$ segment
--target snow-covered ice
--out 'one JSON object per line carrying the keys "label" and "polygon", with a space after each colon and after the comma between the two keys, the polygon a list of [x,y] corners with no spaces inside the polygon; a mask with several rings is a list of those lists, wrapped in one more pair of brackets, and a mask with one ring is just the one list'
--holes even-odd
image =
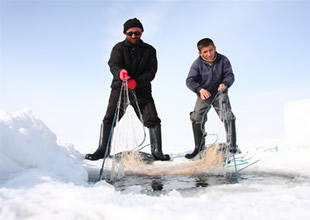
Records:
{"label": "snow-covered ice", "polygon": [[[162,192],[144,193],[144,185],[132,185],[120,191],[104,181],[93,183],[88,181],[88,175],[95,175],[101,166],[101,161],[93,162],[83,160],[83,155],[75,149],[73,145],[63,144],[57,140],[56,134],[51,131],[41,120],[35,117],[28,108],[14,113],[0,111],[0,219],[146,219],[281,219],[310,219],[310,167],[309,163],[310,149],[310,144],[308,140],[309,124],[310,100],[304,100],[289,103],[284,107],[286,138],[279,140],[256,140],[240,146],[244,154],[254,155],[260,161],[240,173],[241,179],[238,184],[211,184],[207,187],[189,188],[181,191],[182,186],[174,185],[165,181]],[[264,152],[263,150],[277,145],[278,152]],[[185,181],[183,184],[192,184]],[[183,155],[183,151],[178,154]]]}

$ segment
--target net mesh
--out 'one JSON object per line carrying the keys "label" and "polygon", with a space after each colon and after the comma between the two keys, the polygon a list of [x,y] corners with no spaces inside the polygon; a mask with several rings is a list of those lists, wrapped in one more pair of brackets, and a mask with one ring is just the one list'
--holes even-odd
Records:
{"label": "net mesh", "polygon": [[[145,143],[146,137],[146,129],[143,125],[143,121],[138,118],[142,118],[135,95],[132,90],[128,90],[125,86],[122,91],[122,98],[119,102],[116,114],[116,121],[111,141],[110,157],[105,161],[104,177],[106,180],[113,181],[122,178],[127,175],[155,176],[172,175],[184,175],[213,174],[224,174],[225,170],[223,165],[225,164],[228,152],[228,145],[223,143],[226,137],[222,123],[220,122],[218,134],[213,137],[213,143],[208,144],[207,148],[192,160],[185,159],[184,157],[180,158],[175,158],[171,161],[154,161],[150,153],[150,145]],[[125,112],[123,116],[121,112]]]}

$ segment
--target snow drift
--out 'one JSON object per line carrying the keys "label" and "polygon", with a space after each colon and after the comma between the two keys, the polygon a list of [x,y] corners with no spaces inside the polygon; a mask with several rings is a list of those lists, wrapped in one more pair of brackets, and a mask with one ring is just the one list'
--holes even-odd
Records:
{"label": "snow drift", "polygon": [[295,101],[289,102],[285,105],[284,110],[284,114],[285,130],[287,139],[290,144],[294,144],[294,143],[300,146],[301,145],[305,147],[309,147],[310,145],[309,134],[310,136],[310,99],[306,99],[306,100]]}
{"label": "snow drift", "polygon": [[[75,151],[72,146],[62,146],[57,144],[57,137],[42,121],[34,117],[31,111],[27,109],[11,114],[4,111],[0,111],[0,132],[1,136],[0,143],[0,164],[1,182],[11,181],[14,178],[27,178],[27,176],[32,179],[36,178],[41,179],[46,176],[64,181],[79,182],[85,182],[87,179],[87,173],[80,163],[76,160],[79,156],[78,152]],[[36,176],[30,175],[26,175],[29,173],[36,173]],[[25,183],[27,181],[21,181]]]}

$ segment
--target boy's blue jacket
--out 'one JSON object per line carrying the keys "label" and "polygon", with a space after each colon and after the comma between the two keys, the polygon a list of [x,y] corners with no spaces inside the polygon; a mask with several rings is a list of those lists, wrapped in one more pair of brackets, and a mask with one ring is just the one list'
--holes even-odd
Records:
{"label": "boy's blue jacket", "polygon": [[[199,91],[203,88],[207,90],[214,96],[217,92],[219,85],[223,83],[228,88],[233,84],[234,80],[234,76],[231,65],[227,57],[218,53],[217,52],[217,57],[212,66],[211,66],[199,56],[193,63],[190,69],[186,82],[187,87],[194,92],[200,97],[200,93]],[[226,89],[226,93],[227,91],[229,89]]]}

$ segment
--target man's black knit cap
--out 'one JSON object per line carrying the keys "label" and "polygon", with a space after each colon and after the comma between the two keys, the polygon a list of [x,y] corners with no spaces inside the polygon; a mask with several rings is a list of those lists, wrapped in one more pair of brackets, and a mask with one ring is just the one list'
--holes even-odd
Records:
{"label": "man's black knit cap", "polygon": [[124,24],[124,29],[123,33],[125,34],[128,29],[132,27],[136,27],[141,28],[142,32],[144,31],[142,23],[136,18],[131,19],[127,20]]}

